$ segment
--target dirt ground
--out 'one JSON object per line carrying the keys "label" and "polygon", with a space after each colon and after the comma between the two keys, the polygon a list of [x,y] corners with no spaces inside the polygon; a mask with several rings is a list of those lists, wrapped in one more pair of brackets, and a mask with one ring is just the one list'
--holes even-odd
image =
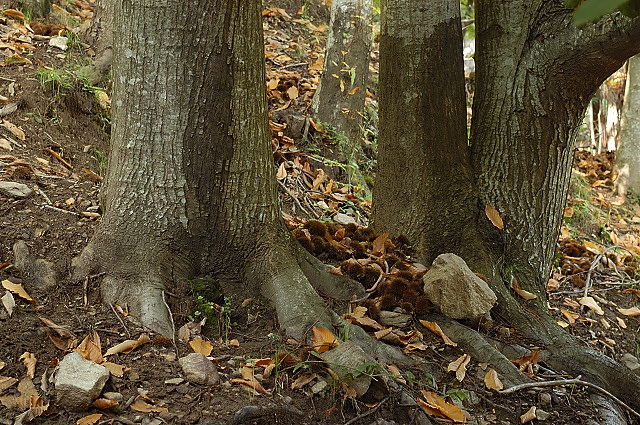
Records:
{"label": "dirt ground", "polygon": [[[0,124],[0,137],[9,140],[10,149],[0,144],[0,180],[23,183],[36,191],[25,199],[0,194],[0,280],[22,284],[35,303],[16,297],[16,306],[11,315],[0,306],[0,366],[0,376],[24,379],[27,371],[19,358],[26,352],[34,354],[37,360],[33,382],[43,400],[52,402],[45,413],[31,422],[43,424],[71,424],[92,413],[103,413],[98,423],[191,424],[253,423],[258,424],[376,424],[451,423],[444,420],[415,416],[420,408],[393,392],[372,405],[349,396],[327,370],[312,363],[287,367],[284,363],[260,383],[267,391],[266,395],[230,381],[242,377],[242,366],[254,359],[283,359],[286,352],[300,354],[303,350],[279,331],[273,312],[259,300],[239,301],[230,315],[227,335],[215,326],[203,327],[201,337],[213,343],[212,355],[221,375],[220,384],[208,387],[172,380],[183,376],[177,359],[193,351],[189,344],[178,339],[175,346],[151,334],[151,341],[128,354],[115,354],[109,359],[130,369],[121,377],[111,376],[104,391],[122,394],[121,404],[110,409],[67,412],[55,406],[55,392],[49,378],[65,353],[49,338],[50,330],[40,318],[48,319],[76,334],[78,341],[97,332],[104,350],[128,339],[136,339],[145,332],[113,308],[100,302],[100,275],[76,283],[69,278],[70,261],[85,247],[99,221],[101,178],[109,145],[108,112],[101,107],[93,90],[74,79],[73,87],[56,96],[38,80],[39,64],[58,70],[73,70],[86,62],[87,48],[82,46],[68,53],[50,46],[48,37],[30,41],[34,48],[19,53],[31,63],[0,68],[0,108],[15,101],[18,110],[0,118],[22,129],[24,139]],[[639,318],[621,315],[617,308],[637,306],[638,295],[621,290],[638,288],[635,279],[637,264],[630,259],[619,259],[627,272],[624,276],[612,264],[616,259],[585,247],[582,238],[601,243],[612,231],[619,238],[635,234],[640,208],[633,203],[605,208],[603,204],[569,228],[568,242],[563,242],[554,276],[559,286],[550,288],[550,305],[559,319],[569,323],[567,311],[578,313],[568,328],[580,341],[619,360],[626,354],[638,355]],[[416,399],[422,390],[433,391],[464,408],[472,424],[516,424],[532,406],[549,413],[548,419],[534,423],[565,424],[586,424],[598,416],[586,390],[581,386],[523,390],[512,395],[502,395],[485,387],[486,366],[481,359],[472,359],[462,383],[446,367],[465,353],[448,345],[413,320],[407,329],[420,329],[425,347],[408,354],[418,362],[397,383]],[[328,14],[321,2],[313,2],[305,14],[297,15],[302,2],[281,2],[289,17],[276,10],[264,14],[268,80],[279,77],[278,90],[283,93],[296,81],[301,95],[281,111],[287,99],[270,92],[270,107],[274,121],[289,122],[292,115],[309,116],[308,105],[319,74],[309,71],[322,53]],[[50,261],[57,273],[54,287],[35,287],[33,277],[15,266],[13,245],[24,240],[33,256]],[[576,170],[585,175],[589,197],[611,199],[611,159],[582,156],[585,166]],[[189,322],[200,304],[188,292],[189,285],[184,283],[175,292],[181,298],[171,300],[177,329]],[[593,283],[592,292],[604,310],[603,316],[570,303],[579,297],[588,274]],[[484,332],[501,342],[533,348],[513,331],[497,322]],[[151,400],[158,411],[141,411],[130,408],[134,398],[142,393]],[[10,424],[23,409],[0,405],[0,424]],[[283,189],[282,199],[286,212],[295,213],[297,203]],[[297,389],[301,376],[318,374],[309,384]],[[333,147],[315,138],[322,153],[328,157]],[[19,393],[15,385],[0,390],[0,397]],[[298,69],[280,57],[287,52],[293,62],[307,63]],[[578,210],[582,200],[575,197],[567,205]],[[301,141],[299,132],[290,136],[302,147],[310,145]],[[277,166],[294,151],[275,157]],[[323,260],[339,266],[341,259],[327,257]],[[17,21],[3,14],[0,24]],[[551,373],[536,366],[538,376]],[[100,86],[109,94],[108,80]],[[594,164],[602,166],[590,176]],[[589,183],[605,181],[591,188]],[[0,10],[16,5],[6,3]]]}

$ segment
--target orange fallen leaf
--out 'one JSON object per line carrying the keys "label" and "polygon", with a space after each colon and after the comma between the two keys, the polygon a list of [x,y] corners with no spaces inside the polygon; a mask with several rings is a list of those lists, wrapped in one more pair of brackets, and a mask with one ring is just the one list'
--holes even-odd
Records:
{"label": "orange fallen leaf", "polygon": [[78,425],[93,425],[97,423],[103,415],[102,413],[97,413],[99,414],[91,414],[83,417],[77,420],[76,423]]}
{"label": "orange fallen leaf", "polygon": [[298,91],[297,87],[293,86],[292,86],[287,90],[287,94],[289,98],[289,99],[293,100],[297,98],[298,96]]}
{"label": "orange fallen leaf", "polygon": [[537,351],[533,351],[530,355],[522,356],[511,362],[515,365],[526,375],[531,378],[535,377],[534,376],[533,365],[537,363],[539,357],[539,353]]}
{"label": "orange fallen leaf", "polygon": [[521,297],[526,300],[531,300],[537,298],[537,295],[534,294],[521,288],[516,278],[512,278],[511,283],[511,288]]}
{"label": "orange fallen leaf", "polygon": [[314,380],[317,376],[317,374],[313,373],[315,374],[307,375],[303,375],[296,379],[291,385],[291,389],[293,390],[302,388]]}
{"label": "orange fallen leaf", "polygon": [[43,322],[48,328],[56,332],[60,336],[64,338],[76,338],[76,335],[74,333],[62,326],[58,325],[54,322],[44,317],[39,317],[39,320]]}
{"label": "orange fallen leaf", "polygon": [[566,317],[569,322],[569,323],[573,324],[580,316],[580,314],[579,313],[571,312],[563,308],[560,309],[560,310],[562,314]]}
{"label": "orange fallen leaf", "polygon": [[454,342],[444,333],[436,322],[432,322],[420,319],[419,322],[433,333],[441,337],[447,346],[448,345],[455,347],[458,345]]}
{"label": "orange fallen leaf", "polygon": [[271,392],[263,388],[261,384],[257,381],[255,380],[251,380],[239,379],[235,378],[229,380],[230,383],[234,383],[246,386],[252,389],[257,393],[268,395],[271,395]]}
{"label": "orange fallen leaf", "polygon": [[313,348],[316,352],[321,353],[328,351],[332,347],[339,345],[339,343],[335,336],[330,331],[326,329],[313,326],[312,329],[314,338],[313,339]]}
{"label": "orange fallen leaf", "polygon": [[26,136],[23,130],[7,120],[3,120],[3,124],[1,124],[22,141],[26,141]]}
{"label": "orange fallen leaf", "polygon": [[500,380],[497,373],[494,369],[490,369],[485,376],[484,379],[485,386],[489,389],[498,391],[503,389],[504,387],[503,383]]}
{"label": "orange fallen leaf", "polygon": [[148,413],[152,412],[159,413],[164,413],[168,412],[168,408],[155,406],[148,403],[141,399],[137,399],[135,402],[130,405],[131,409],[136,411]]}
{"label": "orange fallen leaf", "polygon": [[77,352],[82,355],[85,359],[89,360],[98,364],[101,364],[104,360],[103,356],[101,352],[101,345],[99,335],[95,331],[92,339],[90,339],[88,335],[79,345],[75,350]]}
{"label": "orange fallen leaf", "polygon": [[435,393],[424,390],[420,390],[424,400],[418,398],[417,400],[418,404],[422,407],[425,412],[433,416],[450,419],[457,423],[467,423],[464,413],[460,408],[453,404],[447,402]]}
{"label": "orange fallen leaf", "polygon": [[213,346],[211,342],[200,339],[196,339],[189,342],[189,344],[195,353],[200,353],[204,355],[205,356],[209,356],[213,350]]}
{"label": "orange fallen leaf", "polygon": [[377,237],[375,239],[372,243],[372,248],[373,254],[379,257],[384,255],[386,250],[385,249],[385,244],[390,234],[389,232],[385,232]]}
{"label": "orange fallen leaf", "polygon": [[93,401],[92,405],[96,408],[101,410],[105,410],[114,407],[118,405],[118,402],[114,400],[105,398],[99,398]]}
{"label": "orange fallen leaf", "polygon": [[491,206],[487,205],[486,207],[485,205],[485,213],[487,217],[492,223],[495,227],[501,230],[504,229],[504,224],[502,219],[498,211],[498,210]]}
{"label": "orange fallen leaf", "polygon": [[129,367],[106,361],[99,364],[102,364],[100,365],[106,367],[110,372],[110,374],[116,377],[123,377],[125,372],[129,371],[130,369]]}

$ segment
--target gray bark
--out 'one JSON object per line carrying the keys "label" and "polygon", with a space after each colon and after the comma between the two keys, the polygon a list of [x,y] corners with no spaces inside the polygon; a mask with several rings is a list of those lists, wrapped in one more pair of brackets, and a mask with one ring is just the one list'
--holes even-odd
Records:
{"label": "gray bark", "polygon": [[87,34],[88,41],[92,44],[95,54],[94,62],[92,66],[83,67],[79,72],[88,77],[93,81],[97,82],[107,76],[112,64],[113,58],[113,41],[114,19],[114,0],[96,0],[94,8],[94,13],[90,28]]}
{"label": "gray bark", "polygon": [[618,195],[625,199],[628,190],[631,189],[636,193],[640,193],[640,54],[629,59],[627,74],[627,78],[619,137],[619,145],[616,154],[616,170],[618,174],[616,185]]}
{"label": "gray bark", "polygon": [[[465,144],[464,93],[460,94],[462,77],[454,58],[438,59],[453,51],[460,56],[460,29],[452,23],[459,20],[453,2],[382,2],[381,32],[379,169],[374,194],[373,214],[376,230],[407,234],[415,245],[418,258],[427,264],[439,253],[452,252],[462,256],[473,270],[485,275],[499,300],[494,312],[527,336],[548,347],[550,365],[587,377],[635,406],[640,398],[640,380],[603,354],[582,347],[560,329],[548,312],[545,289],[555,252],[555,243],[561,222],[576,134],[587,104],[598,86],[630,56],[640,51],[640,19],[630,20],[616,13],[578,30],[573,26],[571,12],[562,1],[511,0],[498,2],[479,1],[476,12],[476,81],[470,147]],[[538,296],[529,302],[513,296],[508,285],[514,277],[522,287]],[[497,229],[484,214],[486,205],[497,209],[504,222],[504,229]]]}
{"label": "gray bark", "polygon": [[373,225],[378,232],[389,231],[395,234],[404,234],[415,244],[419,258],[428,263],[443,252],[455,252],[468,259],[480,252],[477,245],[467,243],[476,234],[472,218],[477,215],[476,194],[473,185],[466,138],[466,117],[460,12],[459,2],[451,0],[427,1],[381,1],[380,75],[380,121],[378,167],[373,195]]}
{"label": "gray bark", "polygon": [[311,323],[329,328],[335,319],[326,309],[300,269],[279,211],[267,118],[266,89],[259,1],[198,1],[187,8],[178,0],[119,1],[115,3],[114,78],[112,141],[104,193],[104,217],[88,247],[74,262],[74,276],[79,279],[93,270],[107,273],[102,285],[102,296],[108,302],[128,303],[131,310],[147,326],[166,335],[173,333],[163,291],[170,290],[174,282],[200,275],[213,275],[236,302],[260,292],[274,303],[281,326],[294,336],[301,337]]}
{"label": "gray bark", "polygon": [[361,124],[365,101],[369,70],[369,63],[372,38],[372,9],[371,0],[335,0],[332,5],[331,12],[330,32],[327,41],[322,78],[314,96],[312,107],[316,118],[321,122],[327,124],[343,135],[345,139],[340,147],[352,168],[349,173],[353,184],[366,185],[357,168],[358,152],[362,142],[362,133]]}

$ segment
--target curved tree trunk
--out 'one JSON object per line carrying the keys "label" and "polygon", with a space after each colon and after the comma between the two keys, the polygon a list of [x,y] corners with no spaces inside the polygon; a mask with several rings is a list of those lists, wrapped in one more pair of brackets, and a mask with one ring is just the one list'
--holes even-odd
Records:
{"label": "curved tree trunk", "polygon": [[618,195],[625,199],[628,190],[631,189],[636,193],[640,193],[640,54],[629,59],[628,63],[627,78],[619,137],[619,144],[616,154],[616,163],[615,167],[618,174],[616,185]]}
{"label": "curved tree trunk", "polygon": [[103,297],[108,302],[126,303],[144,324],[170,337],[174,333],[163,293],[177,281],[200,275],[210,275],[219,280],[225,292],[238,301],[260,292],[274,303],[281,326],[294,336],[301,337],[311,323],[329,328],[336,319],[326,308],[301,270],[280,213],[270,149],[262,34],[258,0],[199,0],[185,8],[183,2],[176,0],[116,1],[115,7],[114,84],[112,142],[104,194],[104,217],[89,245],[73,264],[76,279],[94,270],[107,272],[101,288]]}
{"label": "curved tree trunk", "polygon": [[[476,82],[470,148],[466,143],[460,30],[458,3],[444,0],[436,2],[382,2],[381,32],[379,169],[374,190],[373,220],[376,230],[407,234],[414,243],[419,259],[429,264],[440,253],[453,252],[463,257],[474,271],[485,274],[499,301],[494,312],[527,336],[547,346],[550,364],[575,374],[582,374],[636,406],[640,405],[640,379],[604,355],[580,346],[556,325],[547,308],[546,289],[566,197],[575,137],[589,99],[604,79],[621,66],[625,59],[640,50],[640,20],[629,20],[616,13],[578,31],[572,24],[571,12],[561,0],[478,2],[476,13]],[[512,295],[509,285],[516,278],[523,288],[537,295],[535,300],[525,301]],[[504,229],[497,229],[485,215],[485,206],[496,208],[504,222]]]}
{"label": "curved tree trunk", "polygon": [[327,42],[322,78],[314,96],[312,106],[316,118],[321,122],[327,124],[343,135],[345,140],[341,143],[340,147],[350,167],[349,176],[352,184],[363,186],[366,190],[366,183],[359,171],[357,163],[363,136],[361,126],[369,74],[369,65],[372,37],[372,0],[336,0],[332,3],[330,30]]}

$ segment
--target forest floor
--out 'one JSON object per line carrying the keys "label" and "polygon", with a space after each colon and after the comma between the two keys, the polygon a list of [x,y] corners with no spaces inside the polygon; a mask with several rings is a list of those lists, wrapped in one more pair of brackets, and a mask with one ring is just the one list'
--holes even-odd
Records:
{"label": "forest floor", "polygon": [[[449,365],[466,354],[423,327],[429,307],[420,301],[389,303],[388,308],[401,307],[414,315],[403,329],[393,329],[393,342],[418,362],[411,369],[359,370],[380,380],[392,380],[413,395],[410,401],[394,393],[375,401],[354,397],[348,382],[339,379],[310,353],[311,349],[287,338],[279,331],[273,312],[258,300],[234,300],[232,308],[197,281],[180,285],[170,302],[179,336],[174,345],[136,326],[121,313],[126,306],[104,306],[99,293],[100,275],[75,283],[68,277],[71,260],[85,247],[101,217],[99,194],[109,146],[109,83],[94,83],[78,77],[78,68],[88,63],[89,48],[72,37],[66,52],[50,45],[51,36],[33,36],[16,13],[0,13],[0,181],[26,184],[34,192],[24,198],[0,193],[0,279],[5,289],[0,290],[0,424],[13,424],[15,417],[32,407],[33,423],[49,424],[94,423],[191,424],[246,423],[269,424],[366,424],[447,423],[444,406],[437,416],[420,416],[421,407],[414,403],[428,392],[432,402],[461,407],[469,424],[521,424],[521,416],[536,406],[538,417],[533,423],[576,424],[598,423],[598,412],[584,387],[577,385],[529,389],[506,395],[486,387],[485,378],[490,367],[480,358],[471,358],[460,381]],[[382,274],[382,265],[392,265],[383,275],[389,280],[418,281],[425,268],[411,260],[411,249],[402,238],[390,240],[355,225],[332,223],[331,218],[366,225],[370,203],[344,184],[345,169],[338,142],[309,119],[311,98],[320,78],[328,17],[326,6],[307,1],[309,10],[300,11],[301,1],[281,1],[285,9],[265,8],[264,19],[268,87],[275,162],[287,224],[301,243],[338,272],[350,275],[369,286]],[[613,196],[612,154],[593,155],[578,151],[554,270],[548,289],[550,308],[561,324],[580,341],[638,371],[640,313],[638,275],[640,204],[630,196],[623,205]],[[104,391],[118,394],[119,405],[72,413],[57,407],[51,377],[58,362],[88,336],[104,351],[126,340],[136,340],[145,333],[151,338],[131,352],[109,355],[109,361],[125,366],[124,373],[113,373]],[[185,382],[177,359],[197,350],[213,358],[220,373],[220,383],[212,387]],[[37,286],[37,271],[18,268],[13,244],[24,240],[32,256],[49,261],[58,274],[50,287]],[[478,329],[490,338],[532,353],[539,349],[496,320]],[[57,20],[74,27],[88,24],[87,2],[81,1],[53,9]],[[527,355],[520,358],[521,368],[536,380],[571,378],[560,371],[551,371]],[[369,136],[363,158],[371,158],[375,149],[375,121],[368,119]],[[350,320],[372,330],[377,325],[354,314]],[[14,284],[20,284],[32,299],[27,301]],[[0,5],[0,12],[17,5],[10,1]],[[375,110],[375,87],[367,103]],[[313,218],[325,220],[322,225],[308,223]],[[203,327],[189,319],[209,320]],[[374,51],[371,70],[378,70]],[[54,323],[71,332],[57,332]],[[379,311],[367,313],[377,319]]]}

